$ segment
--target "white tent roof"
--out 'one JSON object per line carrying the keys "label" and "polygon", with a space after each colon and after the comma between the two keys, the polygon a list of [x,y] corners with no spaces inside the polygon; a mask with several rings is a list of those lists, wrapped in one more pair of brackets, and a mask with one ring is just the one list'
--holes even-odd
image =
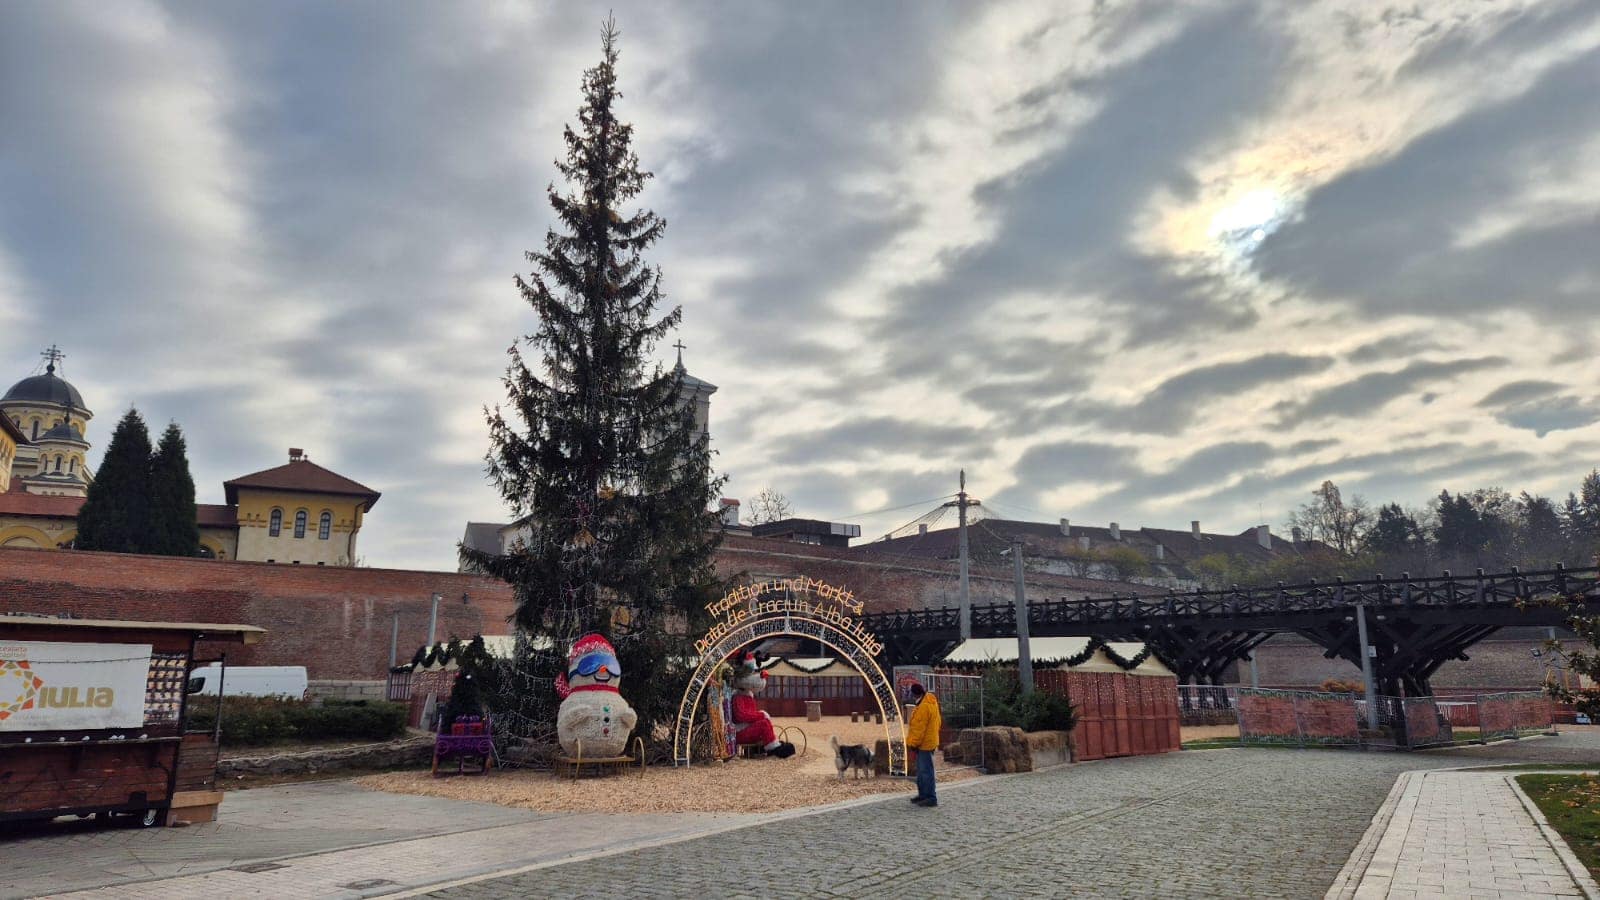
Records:
{"label": "white tent roof", "polygon": [[[986,663],[1015,664],[1018,658],[1018,641],[1014,638],[973,638],[962,643],[942,661],[954,664],[982,664]],[[1082,653],[1091,639],[1083,637],[1044,637],[1029,639],[1030,655],[1037,665],[1059,666],[1059,661]],[[1072,671],[1126,672],[1102,651],[1098,651],[1081,665],[1072,667]],[[1172,672],[1152,655],[1129,673],[1134,675],[1171,676]],[[1130,659],[1144,650],[1144,644],[1135,642],[1108,642],[1108,646],[1121,658]]]}

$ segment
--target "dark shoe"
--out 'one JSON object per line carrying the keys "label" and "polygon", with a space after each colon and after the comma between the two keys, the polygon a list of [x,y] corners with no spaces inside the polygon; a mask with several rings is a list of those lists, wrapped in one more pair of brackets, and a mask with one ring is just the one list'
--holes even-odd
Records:
{"label": "dark shoe", "polygon": [[922,798],[915,801],[915,805],[929,808],[938,806],[937,799],[926,798]]}
{"label": "dark shoe", "polygon": [[794,745],[788,742],[783,742],[775,749],[770,754],[781,759],[786,759],[792,757],[796,751]]}
{"label": "dark shoe", "polygon": [[920,803],[925,799],[919,795],[908,799],[913,803]]}

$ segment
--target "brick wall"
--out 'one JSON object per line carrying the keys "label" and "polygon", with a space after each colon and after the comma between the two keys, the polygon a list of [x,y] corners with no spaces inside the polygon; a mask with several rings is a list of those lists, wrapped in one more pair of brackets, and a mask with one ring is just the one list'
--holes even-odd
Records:
{"label": "brick wall", "polygon": [[[1538,688],[1545,680],[1545,659],[1533,657],[1530,651],[1539,647],[1544,639],[1544,629],[1520,631],[1504,631],[1466,650],[1468,660],[1444,663],[1430,680],[1434,693],[1442,695],[1458,690],[1470,693],[1478,687],[1500,690]],[[1329,678],[1360,682],[1361,668],[1341,659],[1325,659],[1320,647],[1295,636],[1277,636],[1256,649],[1257,666],[1261,684],[1265,686],[1315,686]],[[1239,680],[1249,682],[1248,664],[1239,668]],[[1557,636],[1570,639],[1571,635],[1563,630]]]}
{"label": "brick wall", "polygon": [[230,665],[306,665],[310,679],[378,679],[384,676],[388,663],[393,619],[399,614],[401,662],[426,640],[432,593],[440,593],[438,637],[507,634],[514,599],[507,584],[476,575],[383,569],[301,566],[104,553],[0,549],[0,612],[73,613],[84,618],[232,623],[258,625],[269,632],[259,645],[227,648]]}

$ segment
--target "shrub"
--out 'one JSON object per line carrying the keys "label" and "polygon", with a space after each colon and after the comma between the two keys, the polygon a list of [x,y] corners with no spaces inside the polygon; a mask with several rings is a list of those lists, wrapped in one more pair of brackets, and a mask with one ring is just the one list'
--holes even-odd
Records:
{"label": "shrub", "polygon": [[[304,701],[274,698],[228,697],[223,701],[222,736],[226,743],[245,745],[267,745],[296,741],[335,740],[389,740],[404,734],[408,709],[402,703],[358,701],[328,701],[319,707]],[[214,697],[190,697],[187,720],[190,731],[209,731],[215,727],[217,705]]]}
{"label": "shrub", "polygon": [[[1018,727],[1026,731],[1059,730],[1073,730],[1077,723],[1076,710],[1066,697],[1036,689],[1030,694],[1022,694],[1016,670],[993,665],[985,670],[983,678],[984,724]],[[964,697],[975,707],[976,693]]]}
{"label": "shrub", "polygon": [[1328,678],[1319,685],[1319,691],[1334,693],[1350,693],[1359,694],[1364,692],[1364,685],[1359,682],[1334,678]]}

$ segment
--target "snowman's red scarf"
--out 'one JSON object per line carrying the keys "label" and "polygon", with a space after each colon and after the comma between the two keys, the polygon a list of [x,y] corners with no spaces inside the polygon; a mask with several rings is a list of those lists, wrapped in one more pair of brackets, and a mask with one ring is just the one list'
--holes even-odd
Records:
{"label": "snowman's red scarf", "polygon": [[598,691],[614,693],[620,695],[620,691],[613,684],[591,684],[574,687],[569,686],[566,674],[562,673],[556,678],[555,689],[559,697],[564,699],[573,693],[589,691]]}

